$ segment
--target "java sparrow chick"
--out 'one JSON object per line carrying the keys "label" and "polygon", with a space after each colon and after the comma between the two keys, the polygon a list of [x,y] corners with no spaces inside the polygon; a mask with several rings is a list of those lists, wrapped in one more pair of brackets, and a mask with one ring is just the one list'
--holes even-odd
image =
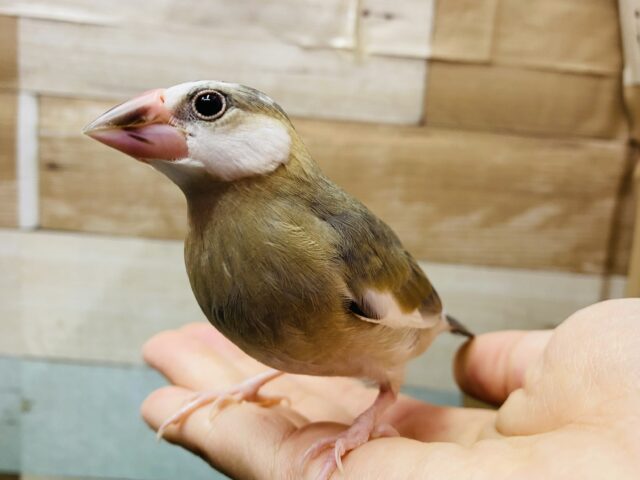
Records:
{"label": "java sparrow chick", "polygon": [[229,394],[243,400],[270,403],[257,392],[261,386],[285,372],[309,375],[359,377],[379,384],[379,394],[372,406],[355,419],[351,427],[337,436],[318,442],[308,450],[303,462],[331,448],[320,477],[329,478],[346,453],[377,436],[395,434],[392,427],[379,424],[381,413],[394,402],[402,382],[406,362],[422,353],[439,333],[447,330],[471,336],[468,330],[444,313],[441,300],[422,270],[391,229],[363,205],[325,177],[308,152],[285,112],[265,94],[246,86],[215,81],[198,81],[150,91],[111,109],[87,126],[83,133],[152,166],[170,178],[187,196],[189,232],[185,242],[185,261],[192,289],[204,314],[216,328],[248,354],[273,369],[227,392],[204,392],[166,421],[158,433],[204,404],[223,401]]}

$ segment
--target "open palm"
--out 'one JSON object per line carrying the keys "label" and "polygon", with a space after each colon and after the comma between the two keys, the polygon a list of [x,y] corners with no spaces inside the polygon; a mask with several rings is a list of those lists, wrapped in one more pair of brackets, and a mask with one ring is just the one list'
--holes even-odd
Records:
{"label": "open palm", "polygon": [[[480,336],[463,346],[456,359],[456,376],[462,388],[474,396],[501,406],[498,411],[435,406],[404,396],[382,418],[393,425],[402,437],[375,439],[347,455],[344,460],[344,478],[387,479],[427,478],[431,479],[574,478],[640,479],[640,300],[608,301],[578,312],[553,331],[523,332],[498,332]],[[302,478],[299,461],[306,449],[318,439],[340,431],[371,403],[377,392],[355,380],[287,375],[268,384],[261,392],[290,398],[290,403],[266,409],[250,403],[230,405],[220,411],[203,406],[179,425],[170,427],[164,437],[194,452],[235,479],[271,479]],[[163,332],[151,339],[144,348],[145,360],[175,384],[153,392],[141,407],[144,418],[154,430],[197,391],[226,388],[267,368],[242,353],[207,324],[191,324],[179,330]],[[308,464],[303,478],[314,478],[322,465],[322,457]]]}

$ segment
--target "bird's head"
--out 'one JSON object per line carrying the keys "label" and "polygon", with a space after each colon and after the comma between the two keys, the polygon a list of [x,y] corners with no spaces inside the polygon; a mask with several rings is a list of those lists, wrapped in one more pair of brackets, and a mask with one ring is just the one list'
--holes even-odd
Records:
{"label": "bird's head", "polygon": [[166,174],[182,188],[195,178],[210,177],[216,180],[226,182],[271,172],[289,161],[294,131],[284,111],[266,95],[254,89],[236,84],[214,81],[200,81],[180,84],[169,88],[149,91],[111,109],[86,126],[83,132],[94,139],[151,165]]}

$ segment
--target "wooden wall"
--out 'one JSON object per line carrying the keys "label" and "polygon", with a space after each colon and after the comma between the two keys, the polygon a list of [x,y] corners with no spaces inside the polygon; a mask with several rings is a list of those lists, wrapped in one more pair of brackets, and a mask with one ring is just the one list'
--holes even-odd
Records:
{"label": "wooden wall", "polygon": [[267,91],[289,111],[314,155],[329,175],[390,223],[417,257],[437,262],[595,273],[626,273],[627,263],[610,261],[613,225],[624,229],[617,258],[628,258],[632,226],[617,219],[620,184],[631,168],[627,159],[628,128],[623,106],[620,79],[622,62],[616,4],[612,1],[546,0],[486,0],[469,2],[404,0],[390,4],[372,0],[354,1],[262,3],[246,0],[221,9],[221,2],[207,2],[206,6],[167,2],[151,7],[146,2],[0,1],[0,13],[16,16],[3,18],[4,32],[15,56],[4,54],[12,72],[0,78],[0,87],[18,87],[37,98],[41,227],[164,238],[183,238],[185,209],[178,193],[166,181],[79,135],[79,128],[113,103],[148,88],[204,77],[224,78],[247,83]]}
{"label": "wooden wall", "polygon": [[[615,0],[397,0],[310,0],[164,1],[0,0],[0,228],[0,322],[0,372],[21,372],[7,395],[0,390],[1,433],[27,431],[18,448],[0,450],[0,471],[22,467],[33,478],[204,478],[207,472],[189,458],[150,447],[151,436],[133,418],[138,401],[160,380],[141,366],[140,347],[156,331],[203,319],[190,293],[180,255],[185,226],[184,201],[176,188],[160,174],[80,135],[80,128],[113,104],[145,89],[201,78],[214,78],[245,83],[266,91],[288,111],[308,147],[327,174],[386,220],[423,264],[450,310],[479,332],[508,328],[551,328],[578,309],[602,299],[623,296],[629,265],[635,265],[628,292],[640,295],[640,251],[636,203],[632,180],[638,154],[628,141],[638,128],[624,113],[634,111],[637,90],[621,83],[624,63]],[[417,395],[453,402],[458,398],[449,365],[460,339],[445,336],[409,368],[408,385]],[[85,422],[128,442],[133,453],[115,467],[106,444],[89,442]],[[65,427],[75,447],[47,457],[55,434]],[[119,429],[116,405],[127,412],[128,427]],[[111,385],[112,404],[99,394],[101,385]],[[167,458],[146,470],[140,459]],[[48,384],[53,402],[37,402]],[[63,389],[71,379],[78,382],[75,395]],[[34,401],[33,415],[18,406]],[[99,454],[81,455],[83,444]]]}

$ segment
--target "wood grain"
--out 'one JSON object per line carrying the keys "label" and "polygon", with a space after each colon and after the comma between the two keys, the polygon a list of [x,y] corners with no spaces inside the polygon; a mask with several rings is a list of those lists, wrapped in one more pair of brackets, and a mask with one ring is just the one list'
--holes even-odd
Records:
{"label": "wood grain", "polygon": [[[140,350],[144,342],[158,331],[178,327],[189,322],[204,320],[190,290],[182,259],[182,242],[45,232],[25,233],[0,230],[0,262],[16,274],[0,276],[0,291],[4,295],[0,304],[0,318],[15,321],[0,334],[0,354],[134,364],[141,363]],[[449,311],[464,321],[477,333],[510,328],[546,328],[556,325],[576,310],[599,300],[603,281],[600,276],[592,275],[436,264],[426,262],[423,267],[437,287]],[[448,365],[462,338],[443,335],[426,354],[409,367],[408,384],[454,391],[455,385]],[[614,277],[610,296],[619,296],[623,287],[623,277]]]}
{"label": "wood grain", "polygon": [[16,155],[17,95],[14,90],[17,84],[17,22],[15,18],[0,15],[0,88],[4,87],[8,89],[0,92],[0,226],[17,226],[17,184]]}
{"label": "wood grain", "polygon": [[[334,49],[307,49],[275,37],[271,41],[257,40],[240,36],[224,36],[213,31],[177,31],[168,26],[161,28],[142,25],[134,29],[115,26],[96,26],[25,18],[20,20],[19,39],[20,49],[21,87],[35,92],[80,97],[122,98],[152,88],[205,78],[223,79],[253,86],[271,95],[290,113],[294,115],[407,124],[416,124],[422,117],[422,110],[426,62],[418,59],[360,55]],[[399,84],[402,88],[388,88]]]}
{"label": "wood grain", "polygon": [[[553,140],[442,130],[296,120],[295,125],[310,150],[330,178],[355,195],[391,225],[418,258],[444,262],[591,272],[604,272],[609,230],[592,226],[611,224],[618,183],[624,171],[626,150],[621,142]],[[185,204],[177,188],[156,172],[80,135],[82,125],[109,107],[110,103],[51,98],[42,98],[40,110],[41,221],[45,228],[176,238],[182,238],[185,231]]]}
{"label": "wood grain", "polygon": [[435,13],[435,20],[432,44],[432,58],[441,60],[470,62],[481,62],[486,63],[490,61],[493,38],[495,27],[495,17],[499,0],[441,0],[436,2]]}
{"label": "wood grain", "polygon": [[17,19],[14,17],[0,15],[0,44],[3,48],[0,48],[0,88],[16,89],[18,85],[18,66],[17,47],[18,43],[17,26]]}
{"label": "wood grain", "polygon": [[636,165],[635,178],[634,198],[635,206],[635,224],[633,237],[632,252],[629,265],[629,279],[626,292],[628,296],[640,297],[640,164]]}
{"label": "wood grain", "polygon": [[[0,92],[0,205],[0,227],[16,226],[18,221],[17,192],[16,144],[17,106],[17,94],[9,91]],[[0,23],[0,32],[2,27]]]}
{"label": "wood grain", "polygon": [[618,76],[622,68],[622,57],[618,11],[618,2],[606,0],[537,0],[533,2],[529,0],[500,0],[496,15],[496,23],[492,54],[492,59],[495,64],[547,69],[569,72],[598,74],[610,76]]}
{"label": "wood grain", "polygon": [[359,24],[360,32],[356,31],[356,41],[360,41],[362,50],[368,54],[427,59],[431,53],[432,28],[434,23],[434,3],[440,3],[434,0],[402,0],[390,2],[386,0],[362,0],[355,3],[360,5],[360,17]]}
{"label": "wood grain", "polygon": [[278,0],[267,2],[256,0],[237,0],[233,2],[214,0],[199,2],[195,0],[131,1],[124,0],[94,1],[72,0],[49,0],[45,2],[37,0],[0,0],[0,13],[29,18],[98,26],[125,26],[134,29],[142,25],[156,28],[169,26],[177,30],[201,32],[205,29],[215,30],[218,34],[228,35],[233,34],[261,40],[279,37],[303,46],[316,47],[351,44],[353,40],[355,17],[352,13],[356,2],[339,0]]}
{"label": "wood grain", "polygon": [[425,115],[427,125],[461,129],[472,129],[551,136],[578,136],[608,138],[622,138],[626,136],[626,120],[622,102],[621,86],[618,76],[586,75],[488,65],[459,64],[443,62],[431,62],[428,74]]}
{"label": "wood grain", "polygon": [[169,25],[173,29],[211,34],[249,38],[264,41],[278,40],[306,48],[328,48],[351,49],[358,47],[367,53],[417,58],[426,58],[428,54],[433,5],[433,0],[398,0],[391,2],[379,0],[277,0],[266,2],[258,0],[238,0],[231,2],[220,0],[201,2],[191,0],[152,2],[134,2],[123,0],[112,0],[105,2],[74,0],[50,0],[46,2],[35,0],[0,0],[0,12],[30,18],[54,20],[82,24],[135,27],[141,25],[164,28]]}
{"label": "wood grain", "polygon": [[[640,7],[638,0],[618,0],[619,10],[621,37],[623,47],[624,61],[624,76],[623,78],[625,86],[638,88],[640,81],[640,43],[638,40],[638,35],[640,28],[638,21],[637,12]],[[639,94],[635,92],[636,99]],[[634,119],[638,119],[637,114]]]}

